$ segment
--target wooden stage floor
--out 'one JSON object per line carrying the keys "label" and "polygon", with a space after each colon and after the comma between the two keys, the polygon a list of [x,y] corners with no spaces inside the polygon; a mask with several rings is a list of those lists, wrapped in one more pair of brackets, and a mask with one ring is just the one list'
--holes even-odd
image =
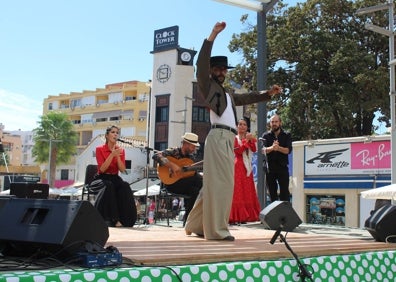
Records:
{"label": "wooden stage floor", "polygon": [[[196,264],[235,261],[269,260],[292,259],[293,255],[279,239],[272,245],[270,241],[274,234],[275,230],[266,230],[261,223],[252,223],[239,226],[230,226],[231,234],[237,239],[233,242],[225,241],[206,240],[195,235],[187,236],[179,222],[172,222],[169,228],[164,221],[159,224],[149,225],[136,225],[132,228],[110,228],[110,235],[106,246],[115,246],[122,254],[124,259],[131,260],[135,265],[160,266]],[[333,227],[301,225],[287,234],[283,232],[290,247],[299,258],[360,253],[375,251],[395,250],[396,245],[392,243],[376,242],[368,231],[360,229],[352,229],[341,227]]]}

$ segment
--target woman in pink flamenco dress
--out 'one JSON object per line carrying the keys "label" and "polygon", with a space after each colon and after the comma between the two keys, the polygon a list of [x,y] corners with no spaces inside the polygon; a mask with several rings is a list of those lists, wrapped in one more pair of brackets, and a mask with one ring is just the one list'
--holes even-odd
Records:
{"label": "woman in pink flamenco dress", "polygon": [[234,145],[235,158],[234,163],[235,167],[234,178],[234,190],[233,199],[229,221],[230,224],[240,224],[242,223],[259,221],[259,215],[261,210],[253,178],[252,165],[252,154],[257,151],[257,139],[252,134],[248,132],[248,123],[246,119],[239,119],[237,129],[238,133],[235,138]]}

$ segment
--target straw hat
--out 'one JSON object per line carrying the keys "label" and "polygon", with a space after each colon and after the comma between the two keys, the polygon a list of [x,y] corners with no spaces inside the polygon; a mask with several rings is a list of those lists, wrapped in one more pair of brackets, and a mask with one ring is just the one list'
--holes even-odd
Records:
{"label": "straw hat", "polygon": [[182,137],[183,141],[187,142],[196,146],[200,146],[199,142],[198,141],[198,135],[194,134],[195,133],[186,132]]}

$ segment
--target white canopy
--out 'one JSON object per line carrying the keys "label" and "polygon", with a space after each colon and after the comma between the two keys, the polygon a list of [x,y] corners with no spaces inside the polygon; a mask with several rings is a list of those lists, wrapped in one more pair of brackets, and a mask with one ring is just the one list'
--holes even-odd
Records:
{"label": "white canopy", "polygon": [[[154,196],[159,195],[160,191],[160,185],[153,185],[148,187],[148,195],[146,196]],[[146,188],[142,189],[141,189],[135,192],[134,191],[134,196],[145,196],[146,194]]]}
{"label": "white canopy", "polygon": [[144,178],[139,180],[138,180],[130,184],[132,191],[136,191],[140,190],[144,188],[145,190],[146,186],[151,187],[149,186],[160,184],[160,180],[157,178],[153,179],[149,178],[150,179]]}
{"label": "white canopy", "polygon": [[396,201],[396,184],[392,184],[378,188],[371,189],[366,191],[362,192],[361,193],[362,198],[369,199],[384,199]]}

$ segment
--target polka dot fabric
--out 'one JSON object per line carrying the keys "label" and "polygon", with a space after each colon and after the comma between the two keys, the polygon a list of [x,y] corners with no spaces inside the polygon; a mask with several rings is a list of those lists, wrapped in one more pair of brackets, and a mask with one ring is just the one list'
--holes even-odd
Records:
{"label": "polka dot fabric", "polygon": [[[80,271],[72,270],[23,271],[4,273],[0,273],[0,282],[47,282],[51,281],[70,282],[96,281],[101,282],[114,281],[127,282],[131,281],[154,282],[169,282],[173,281],[194,282],[218,282],[222,281],[233,282],[244,281],[248,282],[259,281],[267,282],[274,281],[282,282],[291,281],[301,281],[297,262],[293,259],[284,259],[286,260],[270,261],[226,262],[222,263],[161,267],[136,267],[112,269],[85,269]],[[318,282],[327,281],[331,282],[367,281],[390,282],[396,281],[396,252],[388,251],[336,256],[325,256],[309,258],[300,258],[300,260],[312,274],[312,280]]]}

